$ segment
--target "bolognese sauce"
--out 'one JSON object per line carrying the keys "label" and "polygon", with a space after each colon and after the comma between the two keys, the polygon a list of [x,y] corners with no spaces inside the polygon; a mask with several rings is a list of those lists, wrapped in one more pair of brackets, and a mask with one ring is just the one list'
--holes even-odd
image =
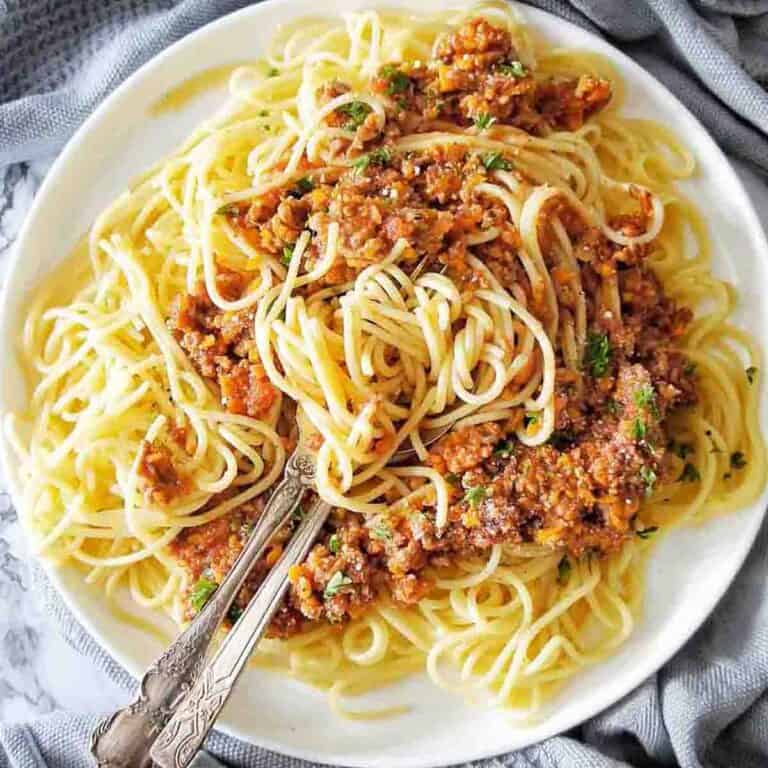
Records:
{"label": "bolognese sauce", "polygon": [[[667,473],[665,421],[671,410],[696,402],[693,368],[674,346],[693,315],[669,299],[647,262],[653,244],[622,247],[585,222],[562,197],[550,209],[570,236],[586,304],[588,334],[581,369],[575,372],[556,351],[555,432],[546,444],[529,448],[514,437],[521,428],[536,430],[535,417],[520,406],[508,420],[455,429],[429,448],[428,464],[445,477],[451,490],[448,523],[439,528],[428,497],[390,515],[366,518],[337,508],[305,561],[291,568],[291,591],[271,626],[271,633],[285,637],[316,621],[341,622],[360,613],[382,593],[410,605],[431,592],[433,571],[460,556],[483,553],[496,544],[537,543],[572,556],[613,553],[633,534],[639,503]],[[308,293],[351,281],[362,269],[381,260],[401,238],[409,242],[401,263],[408,269],[427,259],[434,269],[444,270],[463,292],[482,289],[487,278],[472,269],[468,253],[482,260],[502,286],[543,323],[549,309],[538,284],[532,284],[517,254],[522,238],[504,203],[476,192],[492,173],[504,170],[525,186],[529,181],[505,151],[471,152],[459,143],[399,154],[392,147],[398,137],[437,129],[491,131],[496,123],[538,136],[576,129],[611,101],[611,83],[587,74],[539,79],[520,63],[508,32],[481,19],[471,19],[438,46],[434,63],[385,64],[371,80],[370,91],[388,96],[385,125],[380,129],[365,101],[349,102],[326,117],[328,125],[349,128],[349,138],[334,138],[334,151],[352,161],[350,168],[316,174],[304,160],[306,176],[298,182],[222,212],[241,235],[274,258],[288,258],[302,231],[312,234],[303,267],[308,272],[325,251],[330,224],[339,226],[337,260],[321,281],[301,288]],[[202,284],[193,294],[179,296],[168,324],[195,367],[219,392],[222,404],[232,412],[260,418],[273,408],[279,395],[262,368],[253,337],[253,311],[225,312],[215,307]],[[205,578],[215,588],[237,556],[264,504],[260,499],[197,528],[183,530],[171,547],[195,583]],[[577,298],[571,274],[549,254],[555,235],[545,224],[537,234],[562,308],[575,310]],[[628,235],[645,233],[650,213],[648,200],[637,190],[635,210],[610,217],[609,226]],[[278,556],[290,531],[283,531],[254,569],[236,604],[242,609]],[[143,475],[152,494],[177,488],[163,456],[152,460],[145,458]],[[217,279],[222,296],[237,299],[247,287],[247,276],[220,264]],[[615,276],[622,316],[616,317],[601,300],[602,279]],[[351,89],[336,80],[322,87],[320,97],[327,102]],[[494,227],[500,234],[489,243],[470,244],[471,236]]]}

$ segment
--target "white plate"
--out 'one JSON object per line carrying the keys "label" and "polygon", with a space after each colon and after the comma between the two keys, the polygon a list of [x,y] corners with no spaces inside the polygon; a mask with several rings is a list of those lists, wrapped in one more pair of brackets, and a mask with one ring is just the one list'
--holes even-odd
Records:
{"label": "white plate", "polygon": [[[723,594],[745,558],[763,517],[764,497],[757,504],[698,528],[675,531],[661,541],[651,561],[644,617],[626,645],[614,657],[578,676],[553,703],[547,718],[532,727],[515,726],[502,712],[474,708],[432,686],[423,676],[415,678],[377,695],[377,699],[404,701],[414,705],[409,714],[388,721],[348,722],[332,717],[323,695],[298,683],[256,670],[247,672],[221,719],[219,729],[255,744],[306,759],[352,766],[413,768],[461,762],[522,747],[572,727],[615,702],[668,660],[701,624]],[[221,19],[173,45],[127,80],[93,115],[70,142],[49,173],[18,240],[0,318],[0,359],[6,362],[0,386],[0,411],[21,407],[25,388],[13,353],[28,292],[71,247],[103,207],[122,191],[130,179],[176,146],[222,97],[222,92],[208,93],[180,112],[154,117],[148,111],[163,93],[203,69],[255,58],[279,22],[318,11],[310,0],[270,0]],[[746,193],[725,157],[695,118],[657,81],[617,50],[597,38],[549,14],[524,7],[521,14],[553,43],[601,52],[615,62],[629,86],[627,112],[661,120],[685,138],[699,160],[700,174],[683,188],[707,213],[716,253],[716,272],[737,284],[742,300],[740,315],[764,349],[768,347],[768,306],[759,288],[767,284],[768,245]],[[50,575],[71,610],[99,643],[136,677],[161,649],[156,640],[116,620],[74,572],[64,570]],[[333,0],[322,7],[329,14],[370,6],[372,0]],[[14,460],[3,445],[6,476],[13,480]],[[418,10],[439,9],[440,0],[419,0]],[[407,0],[386,0],[386,5],[409,6]]]}

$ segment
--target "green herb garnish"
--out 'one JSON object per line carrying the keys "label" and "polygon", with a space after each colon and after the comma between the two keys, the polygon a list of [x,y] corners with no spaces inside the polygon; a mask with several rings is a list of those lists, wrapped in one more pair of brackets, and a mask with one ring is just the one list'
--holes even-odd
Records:
{"label": "green herb garnish", "polygon": [[489,128],[495,123],[497,119],[493,116],[487,113],[480,113],[474,117],[474,125],[481,131],[487,130]]}
{"label": "green herb garnish", "polygon": [[523,418],[523,425],[525,429],[536,425],[539,421],[539,414],[532,412],[526,412]]}
{"label": "green herb garnish", "polygon": [[192,607],[199,613],[212,595],[216,590],[218,586],[216,582],[201,576],[190,594],[189,600]]}
{"label": "green herb garnish", "polygon": [[656,472],[651,468],[647,466],[643,466],[640,470],[639,474],[646,487],[645,492],[646,496],[650,496],[653,491],[658,478]]}
{"label": "green herb garnish", "polygon": [[367,116],[372,110],[370,106],[365,102],[361,101],[352,101],[337,108],[336,111],[349,118],[343,127],[348,130],[354,130],[363,124]]}
{"label": "green herb garnish", "polygon": [[572,569],[572,565],[566,554],[558,563],[558,575],[557,580],[559,584],[564,585],[568,582]]}
{"label": "green herb garnish", "polygon": [[656,394],[652,385],[647,384],[635,391],[634,396],[635,402],[638,407],[648,411],[657,419],[660,415],[656,400]]}
{"label": "green herb garnish", "polygon": [[324,598],[329,598],[336,595],[345,588],[353,584],[352,579],[347,576],[341,571],[337,571],[332,576],[325,588],[324,593]]}
{"label": "green herb garnish", "polygon": [[239,215],[240,210],[238,205],[234,203],[231,203],[223,205],[217,209],[216,213],[220,215],[230,216],[234,216]]}
{"label": "green herb garnish", "polygon": [[385,166],[391,161],[391,153],[389,149],[381,147],[368,154],[360,156],[351,164],[357,173],[362,173],[371,165]]}
{"label": "green herb garnish", "polygon": [[285,266],[289,266],[293,255],[293,248],[289,246],[284,246],[281,261]]}
{"label": "green herb garnish", "polygon": [[686,462],[682,471],[678,479],[678,482],[695,482],[701,479],[698,469],[690,462]]}
{"label": "green herb garnish", "polygon": [[738,451],[731,454],[730,459],[730,464],[732,468],[738,469],[742,469],[747,465],[747,461],[742,451]]}
{"label": "green herb garnish", "polygon": [[227,617],[231,624],[235,624],[242,615],[243,614],[243,610],[240,606],[235,603],[233,603],[228,610]]}
{"label": "green herb garnish", "polygon": [[261,109],[258,116],[265,117],[269,116],[269,111],[265,109]]}
{"label": "green herb garnish", "polygon": [[276,67],[271,67],[268,71],[267,73],[268,77],[275,77],[279,75],[280,73],[279,69],[275,68]]}
{"label": "green herb garnish", "polygon": [[527,73],[525,66],[518,60],[515,61],[499,64],[497,68],[498,71],[505,75],[517,78],[525,77]]}
{"label": "green herb garnish", "polygon": [[642,539],[648,539],[655,533],[659,530],[659,526],[652,526],[639,530],[634,531],[638,537]]}
{"label": "green herb garnish", "polygon": [[590,332],[587,337],[584,359],[585,364],[590,370],[593,377],[599,378],[605,376],[608,371],[609,366],[612,356],[612,352],[608,336],[605,334]]}
{"label": "green herb garnish", "polygon": [[445,480],[449,483],[453,485],[460,485],[460,478],[458,474],[451,472],[445,475]]}
{"label": "green herb garnish", "polygon": [[499,457],[508,457],[513,453],[513,448],[509,441],[503,440],[496,444],[493,451],[493,455]]}
{"label": "green herb garnish", "polygon": [[328,548],[331,553],[336,554],[340,552],[342,544],[340,536],[337,534],[333,534],[329,539],[328,544]]}
{"label": "green herb garnish", "polygon": [[697,365],[689,360],[684,367],[684,373],[687,375],[693,375],[697,369]]}
{"label": "green herb garnish", "polygon": [[647,432],[647,427],[644,421],[642,421],[638,416],[634,420],[632,428],[632,435],[635,441],[641,441],[645,439]]}
{"label": "green herb garnish", "polygon": [[411,82],[409,77],[395,66],[390,64],[383,67],[381,71],[382,76],[388,80],[387,94],[392,96],[406,92],[410,86]]}
{"label": "green herb garnish", "polygon": [[747,368],[746,367],[745,372],[748,380],[750,384],[754,383],[756,377],[758,373],[758,368],[754,366],[751,366]]}
{"label": "green herb garnish", "polygon": [[497,170],[511,170],[512,167],[511,163],[502,156],[501,152],[497,151],[483,154],[481,157],[481,161],[486,170],[490,172]]}
{"label": "green herb garnish", "polygon": [[299,195],[303,195],[311,192],[314,188],[314,182],[309,178],[305,176],[297,181],[294,189]]}
{"label": "green herb garnish", "polygon": [[382,525],[379,525],[372,529],[371,533],[374,538],[385,541],[388,541],[392,539],[392,531],[388,528]]}
{"label": "green herb garnish", "polygon": [[473,507],[478,505],[487,498],[488,494],[486,487],[482,486],[477,486],[467,489],[463,500]]}

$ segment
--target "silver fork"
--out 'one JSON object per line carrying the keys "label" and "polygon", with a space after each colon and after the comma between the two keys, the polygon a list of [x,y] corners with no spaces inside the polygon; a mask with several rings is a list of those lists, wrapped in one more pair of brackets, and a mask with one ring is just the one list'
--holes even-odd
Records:
{"label": "silver fork", "polygon": [[[99,768],[147,768],[151,766],[150,749],[178,707],[184,706],[184,717],[190,718],[187,695],[194,689],[203,668],[209,646],[254,563],[259,559],[271,537],[287,520],[309,487],[314,485],[315,462],[313,456],[301,446],[287,460],[284,477],[273,493],[243,550],[229,572],[200,613],[148,669],[140,682],[138,695],[131,704],[102,720],[91,735],[91,751]],[[246,633],[243,622],[246,613],[253,616],[255,612],[264,609],[264,601],[259,599],[261,589],[231,631],[225,644],[230,645],[235,637],[241,645],[251,636],[253,648],[269,622],[265,619],[261,632]],[[298,538],[298,530],[279,562],[289,565],[304,558],[296,554],[304,539],[294,547],[292,541]],[[196,742],[201,743],[229,694],[228,690],[204,730],[201,718],[190,720],[202,735]],[[307,530],[311,524],[316,533],[327,515],[327,508],[320,521],[320,513],[308,515],[299,530]],[[390,462],[400,463],[415,456],[415,449],[406,447],[395,452]],[[451,425],[424,433],[424,445],[430,445],[449,430]],[[186,765],[167,761],[174,742],[169,741],[161,758],[153,756],[162,765]],[[233,686],[242,666],[227,678]],[[283,579],[281,597],[288,583]],[[269,611],[280,601],[267,604]],[[269,573],[278,573],[275,566]],[[196,695],[204,696],[199,689]],[[221,692],[221,682],[216,689]]]}
{"label": "silver fork", "polygon": [[236,682],[279,606],[289,584],[288,575],[289,568],[306,557],[331,509],[326,502],[318,499],[303,519],[278,562],[273,566],[256,594],[181,703],[151,748],[151,758],[159,768],[187,768],[197,753],[233,690]]}
{"label": "silver fork", "polygon": [[[239,677],[277,609],[288,587],[288,571],[291,565],[304,560],[332,507],[319,499],[303,520],[277,564],[271,569],[258,591],[189,692],[180,703],[151,748],[151,758],[159,768],[187,768],[198,752],[230,696]],[[416,453],[413,447],[396,452],[391,461],[406,458]],[[448,430],[440,427],[430,438],[432,443]]]}
{"label": "silver fork", "polygon": [[314,483],[315,462],[313,456],[300,444],[286,462],[284,477],[275,489],[244,548],[227,575],[199,614],[192,622],[147,670],[140,683],[138,695],[131,704],[101,721],[92,734],[91,751],[99,768],[144,768],[150,765],[149,749],[179,703],[197,679],[202,669],[210,643],[254,564],[262,554],[272,535],[282,526],[299,503],[307,488]]}
{"label": "silver fork", "polygon": [[[203,668],[209,646],[252,567],[263,553],[272,535],[284,524],[303,496],[307,488],[314,485],[315,461],[300,439],[299,445],[286,463],[283,480],[277,486],[242,551],[229,572],[202,610],[190,624],[147,670],[140,682],[138,695],[131,704],[107,717],[98,724],[91,737],[91,751],[99,768],[148,768],[151,764],[150,749],[176,710],[197,682]],[[417,451],[406,442],[390,459],[390,463],[401,463],[415,456]],[[427,447],[449,431],[452,424],[426,431],[422,436],[422,441]],[[431,257],[425,256],[416,266],[410,275],[415,280],[429,265]],[[244,613],[229,636],[241,625]],[[288,547],[281,560],[287,562]]]}

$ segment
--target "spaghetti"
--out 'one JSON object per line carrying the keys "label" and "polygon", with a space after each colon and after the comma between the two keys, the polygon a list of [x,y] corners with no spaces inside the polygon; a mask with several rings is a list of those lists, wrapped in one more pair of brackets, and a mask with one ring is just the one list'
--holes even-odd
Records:
{"label": "spaghetti", "polygon": [[[659,125],[620,116],[621,81],[602,58],[540,46],[507,6],[492,3],[438,17],[368,11],[333,20],[304,20],[278,31],[264,61],[234,70],[227,105],[99,216],[77,253],[82,287],[63,305],[53,284],[36,296],[26,320],[22,344],[36,377],[26,418],[8,416],[5,430],[20,459],[22,514],[39,551],[61,562],[76,562],[110,597],[124,585],[139,605],[168,610],[181,623],[199,610],[237,554],[294,442],[293,407],[298,403],[317,432],[317,492],[336,509],[307,561],[292,570],[292,591],[255,660],[330,691],[332,703],[423,668],[438,685],[470,695],[489,691],[494,703],[531,715],[565,680],[622,644],[639,613],[644,555],[657,530],[746,504],[760,493],[765,481],[765,451],[757,423],[758,351],[749,335],[729,322],[735,292],[710,273],[710,243],[701,217],[674,185],[694,172],[693,158],[675,136]],[[291,533],[279,532],[235,607],[233,622]],[[389,460],[410,439],[419,460],[400,467]],[[429,430],[452,425],[452,432],[432,446],[423,441]]]}

